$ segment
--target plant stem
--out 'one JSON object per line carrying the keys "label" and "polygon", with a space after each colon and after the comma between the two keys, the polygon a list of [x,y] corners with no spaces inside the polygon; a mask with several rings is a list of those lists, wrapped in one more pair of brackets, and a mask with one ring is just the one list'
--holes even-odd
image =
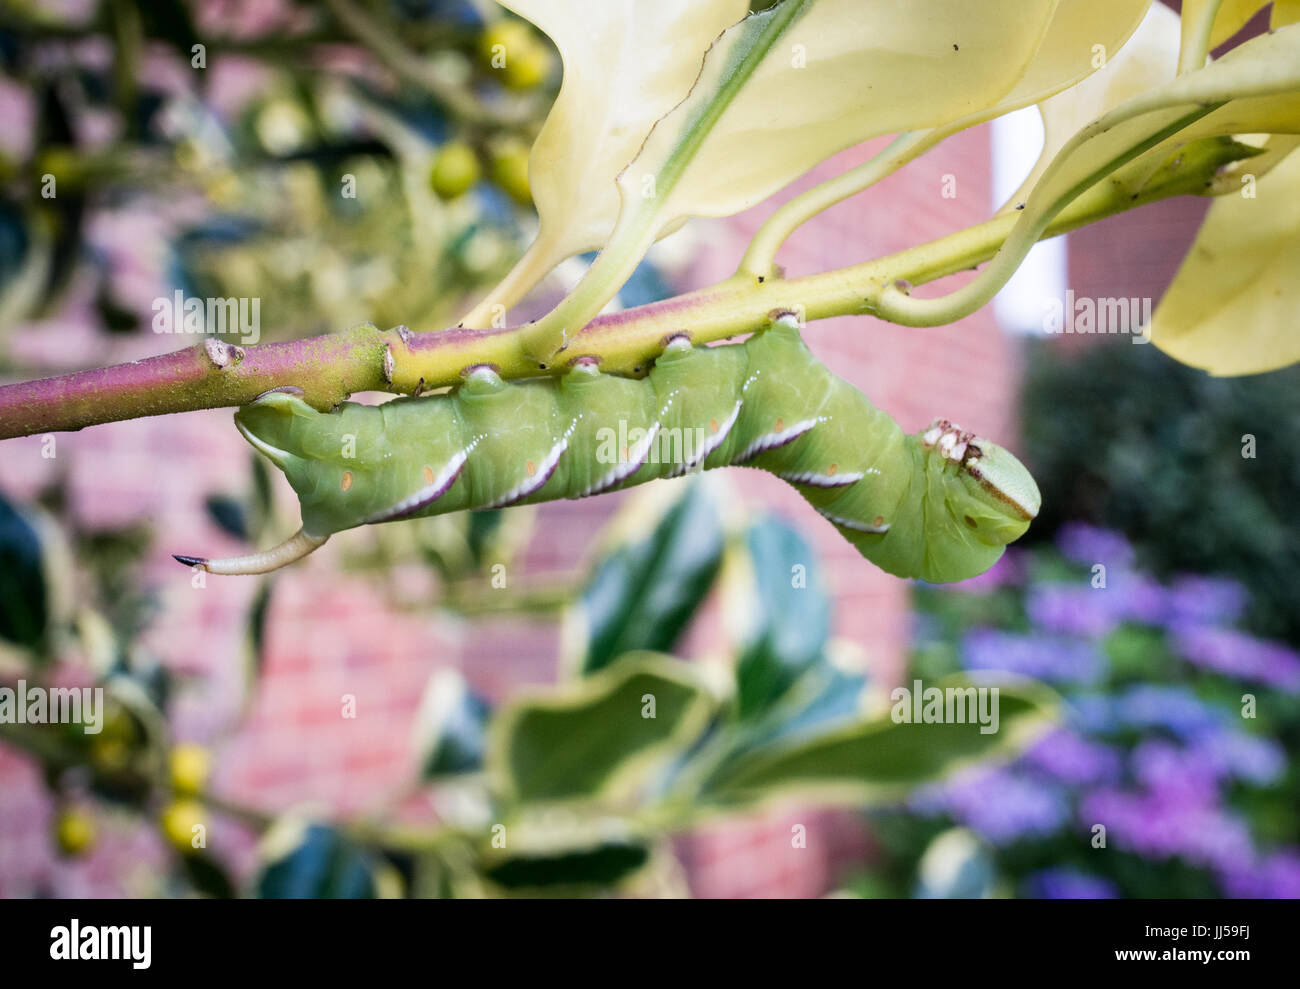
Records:
{"label": "plant stem", "polygon": [[902,134],[871,159],[858,166],[804,191],[775,211],[754,235],[738,268],[738,274],[771,276],[775,273],[774,262],[776,253],[794,231],[813,217],[832,206],[868,188],[931,148],[950,134],[951,130],[933,129]]}
{"label": "plant stem", "polygon": [[1199,11],[1184,11],[1181,20],[1181,38],[1178,69],[1178,75],[1204,67],[1209,50],[1214,24],[1223,0],[1207,0]]}
{"label": "plant stem", "polygon": [[546,230],[542,230],[518,261],[500,282],[463,317],[461,325],[471,327],[491,326],[497,313],[506,313],[544,279],[552,270],[549,259],[554,256],[550,242],[544,239]]}
{"label": "plant stem", "polygon": [[[527,354],[520,327],[511,329],[452,329],[416,334],[401,327],[385,331],[366,324],[341,334],[236,349],[212,339],[186,350],[122,365],[0,387],[0,439],[64,430],[138,417],[246,404],[276,386],[300,388],[306,402],[323,412],[355,392],[378,390],[406,394],[456,384],[467,367],[490,363],[507,379],[561,373],[564,365],[542,370]],[[597,317],[577,332],[566,352],[570,359],[595,355],[606,372],[641,375],[671,335],[686,332],[698,344],[753,332],[767,325],[773,311],[793,310],[806,321],[855,314],[877,314],[885,289],[901,279],[917,285],[975,267],[993,257],[1015,228],[1020,214],[1012,213],[901,252],[852,266],[791,280],[736,275],[710,287],[651,304]],[[1190,191],[1211,177],[1182,172],[1147,185],[1135,197],[1114,188],[1083,196],[1057,214],[1040,234],[1047,238],[1154,201]]]}
{"label": "plant stem", "polygon": [[[897,283],[885,286],[877,305],[878,314],[889,321],[910,326],[938,326],[957,321],[987,304],[1017,271],[1031,247],[1041,239],[1052,222],[1066,207],[1099,199],[1104,204],[1124,201],[1132,196],[1124,182],[1101,182],[1128,163],[1219,107],[1221,103],[1198,107],[1118,153],[1069,187],[1057,190],[1052,183],[1058,173],[1069,167],[1072,156],[1093,134],[1086,128],[1057,155],[1035,189],[1027,208],[981,275],[958,290],[939,298],[913,299]],[[1189,167],[1185,171],[1165,176],[1165,182],[1155,182],[1156,186],[1182,181],[1184,175],[1190,175],[1195,189],[1217,170]],[[1037,208],[1035,198],[1056,190],[1055,198],[1042,208]],[[1221,164],[1213,155],[1219,149],[1211,145],[1206,160]]]}

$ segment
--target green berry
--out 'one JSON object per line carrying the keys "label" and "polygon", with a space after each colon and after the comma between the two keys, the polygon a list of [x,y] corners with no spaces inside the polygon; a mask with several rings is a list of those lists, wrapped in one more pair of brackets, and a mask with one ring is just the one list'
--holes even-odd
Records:
{"label": "green berry", "polygon": [[492,179],[513,199],[524,206],[532,203],[528,171],[529,150],[521,143],[512,142],[501,148],[494,154],[492,162]]}
{"label": "green berry", "polygon": [[464,141],[452,141],[442,146],[434,158],[430,180],[433,190],[443,199],[454,199],[464,194],[479,181],[481,174],[478,158],[473,149]]}

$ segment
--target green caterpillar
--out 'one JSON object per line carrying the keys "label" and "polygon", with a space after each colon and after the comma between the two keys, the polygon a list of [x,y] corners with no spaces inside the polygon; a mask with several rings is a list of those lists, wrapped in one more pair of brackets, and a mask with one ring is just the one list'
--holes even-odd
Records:
{"label": "green caterpillar", "polygon": [[303,527],[292,539],[265,553],[219,561],[177,556],[179,561],[218,573],[261,573],[311,553],[333,533],[360,525],[451,512],[593,495],[701,468],[744,465],[769,471],[789,482],[867,558],[891,574],[937,582],[961,580],[987,570],[1026,529],[1040,507],[1040,493],[1026,469],[1004,449],[941,420],[917,435],[905,435],[892,419],[818,361],[804,345],[793,315],[783,315],[743,344],[694,348],[686,336],[674,337],[643,380],[600,373],[595,358],[581,358],[561,377],[506,382],[490,366],[468,368],[463,383],[445,395],[397,399],[375,407],[345,402],[329,413],[319,413],[289,391],[271,391],[236,413],[236,424],[248,441],[284,471],[301,502]]}

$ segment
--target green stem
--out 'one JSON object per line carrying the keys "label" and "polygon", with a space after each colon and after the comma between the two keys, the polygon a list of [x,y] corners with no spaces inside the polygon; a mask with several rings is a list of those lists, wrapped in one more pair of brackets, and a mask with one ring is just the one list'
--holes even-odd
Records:
{"label": "green stem", "polygon": [[555,255],[543,229],[507,275],[462,318],[459,325],[471,327],[486,327],[495,325],[498,314],[503,316],[546,277],[552,269],[549,259]]}
{"label": "green stem", "polygon": [[933,147],[949,134],[948,130],[933,129],[926,131],[904,133],[867,162],[804,191],[774,212],[753,237],[738,268],[737,274],[770,277],[775,273],[775,254],[795,230],[824,210],[868,188]]}
{"label": "green stem", "polygon": [[[892,322],[915,327],[946,325],[967,316],[987,304],[1017,271],[1031,247],[1042,238],[1055,218],[1070,205],[1100,197],[1106,203],[1129,198],[1128,189],[1110,183],[1099,185],[1103,179],[1190,124],[1219,108],[1223,104],[1213,104],[1191,111],[1115,156],[1063,191],[1045,209],[1035,209],[1032,196],[1029,206],[990,263],[978,277],[957,291],[937,298],[917,299],[910,297],[906,286],[896,282],[883,286],[875,311],[878,316]],[[1050,189],[1052,180],[1062,169],[1068,167],[1073,156],[1087,140],[1137,115],[1124,113],[1101,119],[1105,127],[1085,129],[1063,148],[1036,187],[1036,191]]]}
{"label": "green stem", "polygon": [[[1179,75],[1204,67],[1209,51],[1211,38],[1215,21],[1223,0],[1207,0],[1201,9],[1199,18],[1184,8],[1181,19],[1181,37],[1178,70]],[[1185,3],[1183,8],[1190,6],[1191,0]]]}

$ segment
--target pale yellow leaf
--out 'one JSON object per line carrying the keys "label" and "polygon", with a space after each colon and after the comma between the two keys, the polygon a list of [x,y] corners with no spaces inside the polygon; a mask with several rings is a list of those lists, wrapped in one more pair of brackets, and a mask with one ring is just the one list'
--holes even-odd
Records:
{"label": "pale yellow leaf", "polygon": [[[1022,79],[1056,7],[1054,0],[987,0],[978,4],[956,0],[805,0],[803,16],[794,17],[754,64],[748,79],[724,107],[719,101],[741,58],[752,59],[764,21],[795,5],[789,1],[728,31],[715,46],[689,99],[657,125],[636,160],[620,178],[624,203],[655,213],[658,227],[682,216],[724,216],[754,205],[832,154],[874,136],[943,125],[994,105]],[[718,113],[712,127],[698,133],[692,127],[707,113]],[[653,178],[658,196],[643,192]]]}
{"label": "pale yellow leaf", "polygon": [[1153,317],[1152,341],[1173,358],[1216,375],[1242,375],[1278,369],[1300,361],[1300,328],[1296,325],[1300,306],[1300,153],[1292,153],[1256,183],[1254,199],[1242,194],[1228,194],[1215,201],[1192,248]]}
{"label": "pale yellow leaf", "polygon": [[[1136,40],[1135,36],[1153,5],[1150,0],[1060,0],[1045,36],[1029,66],[1010,93],[989,111],[979,115],[984,120],[1042,101],[1098,72],[1117,57],[1117,53]],[[1153,6],[1178,19],[1157,1]]]}
{"label": "pale yellow leaf", "polygon": [[1274,0],[1270,24],[1270,28],[1276,28],[1290,24],[1300,22],[1300,0]]}
{"label": "pale yellow leaf", "polygon": [[530,186],[541,220],[541,235],[555,255],[555,260],[603,246],[613,227],[619,207],[615,177],[636,155],[656,121],[685,98],[700,70],[707,47],[727,28],[747,14],[747,0],[500,0],[504,5],[533,22],[550,36],[560,51],[564,69],[562,88],[531,151]]}
{"label": "pale yellow leaf", "polygon": [[1023,184],[1001,210],[1006,212],[1025,202],[1030,192],[1062,147],[1086,124],[1129,99],[1174,78],[1177,71],[1180,36],[1179,16],[1160,2],[1150,6],[1138,28],[1119,51],[1108,58],[1102,68],[1076,85],[1042,102],[1039,107],[1044,129],[1044,147],[1036,164]]}
{"label": "pale yellow leaf", "polygon": [[602,247],[608,238],[619,212],[616,175],[634,158],[655,122],[685,98],[699,72],[707,49],[723,30],[747,14],[747,0],[499,0],[503,5],[541,28],[558,47],[563,65],[562,87],[532,148],[528,170],[531,195],[539,215],[538,236],[513,271],[464,318],[466,325],[484,325],[497,313],[512,306],[560,262],[573,255]]}
{"label": "pale yellow leaf", "polygon": [[[1167,152],[1173,145],[1213,137],[1255,133],[1293,133],[1300,124],[1300,24],[1253,39],[1232,51],[1221,60],[1140,94],[1085,127],[1058,153],[1038,186],[1030,194],[1027,212],[1032,215],[1073,190],[1087,188],[1090,175],[1109,173],[1112,162],[1123,164],[1150,148],[1153,159]],[[1178,126],[1189,115],[1197,118]]]}
{"label": "pale yellow leaf", "polygon": [[1209,192],[1214,177],[1197,170],[1212,163],[1222,165],[1224,151],[1238,159],[1237,146],[1223,144],[1234,134],[1300,132],[1300,23],[1250,40],[1204,68],[1187,73],[1131,99],[1085,126],[1061,148],[1031,192],[1018,222],[996,256],[978,278],[948,296],[912,300],[900,287],[885,287],[874,310],[884,319],[909,325],[937,325],[955,320],[985,304],[1016,270],[1027,252],[1064,208],[1086,196],[1104,212],[1114,212],[1116,202],[1136,199],[1157,172],[1168,187],[1188,192]]}
{"label": "pale yellow leaf", "polygon": [[1041,102],[1094,73],[1127,42],[1141,22],[1152,0],[1060,0],[1040,46],[1015,87],[995,104],[943,126],[903,134],[884,151],[861,165],[806,191],[776,212],[751,242],[740,269],[747,274],[764,274],[771,271],[775,252],[795,228],[828,207],[866,189],[923,154],[957,132],[1018,109]]}

